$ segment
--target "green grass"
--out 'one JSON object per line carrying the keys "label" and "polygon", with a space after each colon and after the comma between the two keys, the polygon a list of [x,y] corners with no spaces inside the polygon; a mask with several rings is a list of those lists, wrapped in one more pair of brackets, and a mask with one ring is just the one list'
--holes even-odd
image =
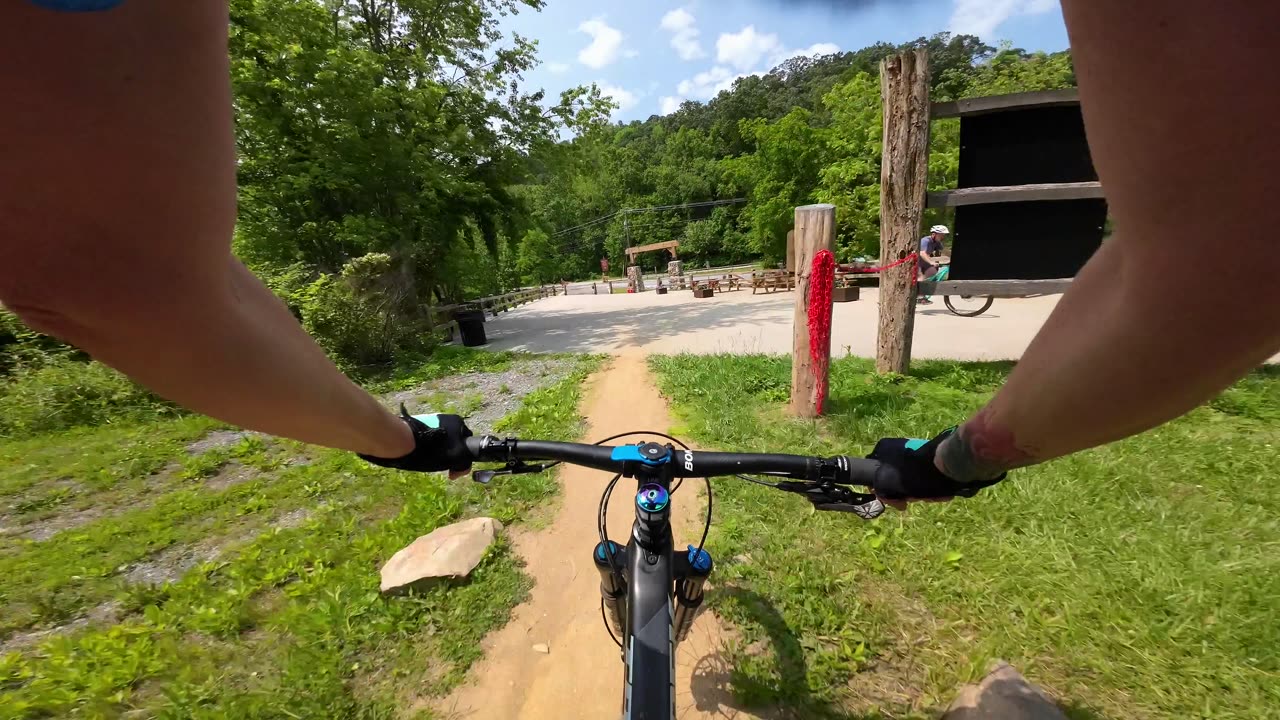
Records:
{"label": "green grass", "polygon": [[[1013,473],[1011,479],[971,500],[918,505],[867,524],[850,515],[813,513],[804,501],[732,479],[717,481],[711,550],[721,564],[714,603],[745,635],[733,656],[735,692],[749,705],[791,707],[807,717],[927,716],[946,706],[961,683],[980,677],[992,659],[1006,659],[1061,699],[1075,718],[1269,718],[1280,705],[1280,414],[1280,373],[1271,368],[1256,372],[1207,405],[1172,423],[1129,440]],[[876,377],[867,361],[849,358],[833,363],[828,416],[816,422],[788,418],[783,411],[790,383],[789,362],[778,357],[656,357],[651,362],[681,421],[676,431],[707,446],[730,450],[861,455],[881,436],[927,436],[966,418],[989,398],[1011,367],[1002,363],[922,362],[909,377]]]}
{"label": "green grass", "polygon": [[[205,418],[185,417],[135,425],[86,428],[0,444],[0,508],[7,526],[77,508],[104,507],[108,510],[40,542],[10,535],[0,541],[0,640],[108,612],[114,620],[74,624],[0,657],[0,716],[22,718],[76,715],[87,717],[393,717],[415,716],[414,701],[447,691],[479,655],[480,639],[505,620],[530,585],[508,545],[500,542],[466,583],[395,598],[382,598],[377,591],[379,565],[413,538],[464,517],[485,513],[509,523],[528,516],[554,493],[552,475],[514,476],[485,488],[465,480],[395,472],[368,465],[351,455],[256,437],[189,456],[184,447],[218,426]],[[578,392],[597,359],[584,357],[569,378],[527,396],[521,409],[501,422],[505,432],[566,440],[579,436]],[[406,387],[460,370],[519,363],[520,356],[448,351],[404,377],[383,379],[384,387]],[[192,551],[202,561],[175,582],[154,586],[129,582],[130,569]],[[250,471],[242,481],[223,487],[210,484],[232,467]]]}

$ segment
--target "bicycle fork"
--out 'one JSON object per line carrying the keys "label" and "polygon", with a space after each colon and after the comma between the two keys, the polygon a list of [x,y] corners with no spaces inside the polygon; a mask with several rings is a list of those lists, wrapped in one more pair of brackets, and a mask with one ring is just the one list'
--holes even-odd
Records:
{"label": "bicycle fork", "polygon": [[[703,604],[705,584],[715,566],[711,555],[690,545],[687,552],[674,556],[673,618],[672,623],[674,638],[677,644],[686,638]],[[624,637],[627,589],[622,569],[627,567],[628,549],[610,540],[608,545],[597,543],[593,553],[593,560],[601,578],[600,590],[607,620],[618,637]]]}

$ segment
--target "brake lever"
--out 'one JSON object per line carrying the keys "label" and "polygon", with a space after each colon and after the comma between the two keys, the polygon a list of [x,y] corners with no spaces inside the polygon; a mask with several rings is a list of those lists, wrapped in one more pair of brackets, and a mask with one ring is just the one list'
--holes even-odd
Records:
{"label": "brake lever", "polygon": [[557,464],[556,462],[531,465],[526,464],[521,461],[517,460],[506,463],[502,469],[496,470],[479,470],[473,471],[472,476],[473,481],[482,484],[489,484],[494,477],[501,475],[532,474],[541,472]]}
{"label": "brake lever", "polygon": [[817,510],[854,513],[864,520],[871,520],[881,515],[886,508],[875,494],[856,493],[846,487],[826,482],[789,482],[785,481],[775,484],[778,489],[803,495],[810,501]]}

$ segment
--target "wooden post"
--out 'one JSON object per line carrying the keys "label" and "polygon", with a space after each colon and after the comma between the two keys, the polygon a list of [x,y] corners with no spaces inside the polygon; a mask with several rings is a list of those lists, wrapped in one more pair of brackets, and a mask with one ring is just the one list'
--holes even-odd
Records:
{"label": "wooden post", "polygon": [[795,229],[787,231],[786,242],[786,255],[784,269],[788,272],[795,272],[795,266],[794,258],[795,250]]}
{"label": "wooden post", "polygon": [[[929,134],[929,75],[927,50],[918,49],[887,58],[880,63],[883,116],[880,227],[881,266],[903,259],[918,249],[918,235],[926,193]],[[880,273],[879,314],[876,366],[877,372],[906,373],[909,369],[916,297],[912,281],[918,271],[914,261]]]}
{"label": "wooden post", "polygon": [[[815,367],[811,358],[811,339],[809,333],[809,299],[810,275],[814,257],[821,250],[834,251],[835,231],[835,207],[829,203],[796,207],[794,231],[795,265],[797,286],[794,298],[792,387],[790,402],[791,412],[796,416],[809,418],[818,416],[817,404],[819,393],[825,394],[828,381],[826,365]],[[819,311],[826,314],[826,323],[830,326],[832,308],[829,303]],[[816,349],[830,357],[829,337],[826,347]]]}

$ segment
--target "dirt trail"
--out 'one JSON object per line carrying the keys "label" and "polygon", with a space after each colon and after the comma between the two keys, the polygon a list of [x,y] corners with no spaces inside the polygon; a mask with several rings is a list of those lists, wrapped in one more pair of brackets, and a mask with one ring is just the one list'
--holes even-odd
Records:
{"label": "dirt trail", "polygon": [[[464,685],[434,706],[443,717],[473,720],[531,720],[579,718],[594,720],[620,717],[621,669],[619,651],[607,635],[600,616],[599,577],[590,558],[597,536],[597,500],[610,475],[566,464],[561,472],[561,508],[552,525],[538,532],[515,532],[514,543],[536,583],[529,600],[517,608],[511,622],[484,641],[485,659],[473,666]],[[664,402],[656,393],[643,356],[635,352],[615,357],[609,366],[592,378],[584,398],[584,413],[588,420],[587,437],[594,439],[633,429],[667,430],[671,422]],[[714,614],[704,611],[678,652],[677,709],[680,720],[753,717],[732,707],[727,685],[729,668],[719,654],[724,634]],[[690,484],[674,496],[676,543],[695,540],[701,529],[704,501]],[[624,479],[615,493],[608,518],[610,538],[626,538],[633,515],[630,499],[635,484]],[[551,652],[542,654],[532,647],[546,644]]]}

